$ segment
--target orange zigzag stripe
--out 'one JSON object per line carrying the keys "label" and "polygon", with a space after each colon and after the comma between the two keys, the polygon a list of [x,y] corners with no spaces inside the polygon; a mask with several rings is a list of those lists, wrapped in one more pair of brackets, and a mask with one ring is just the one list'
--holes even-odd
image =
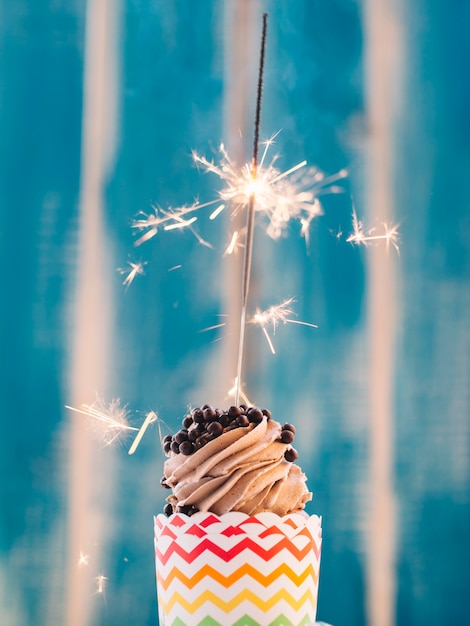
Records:
{"label": "orange zigzag stripe", "polygon": [[171,598],[168,603],[163,602],[161,597],[159,598],[163,611],[169,615],[175,604],[181,605],[191,616],[206,602],[210,602],[224,612],[228,613],[235,609],[240,603],[248,601],[262,611],[267,612],[283,599],[294,611],[299,611],[308,602],[315,607],[315,600],[314,595],[311,589],[308,590],[297,600],[284,589],[280,590],[266,601],[260,598],[254,593],[250,589],[244,590],[228,601],[225,601],[211,591],[207,590],[201,594],[192,602],[188,601],[178,593],[172,594]]}
{"label": "orange zigzag stripe", "polygon": [[188,577],[176,567],[173,567],[166,578],[157,572],[159,585],[166,591],[174,580],[177,579],[190,590],[194,587],[206,576],[211,578],[224,587],[228,588],[244,576],[249,576],[265,588],[278,578],[283,575],[287,576],[295,585],[299,586],[310,576],[316,585],[318,581],[318,576],[314,568],[311,564],[300,574],[296,574],[287,564],[284,563],[265,576],[250,564],[245,564],[228,576],[224,576],[223,574],[207,564],[197,571],[194,576]]}
{"label": "orange zigzag stripe", "polygon": [[271,559],[284,549],[288,550],[296,559],[301,560],[312,550],[313,550],[317,559],[319,558],[319,548],[313,543],[309,543],[302,549],[298,549],[289,539],[284,538],[267,550],[249,538],[245,538],[237,544],[227,551],[212,542],[208,539],[204,539],[193,548],[190,552],[186,552],[177,542],[172,542],[164,554],[157,547],[155,551],[156,557],[161,563],[166,564],[173,553],[177,553],[180,557],[187,562],[191,562],[205,551],[211,552],[226,562],[229,561],[244,550],[248,550],[253,552],[258,556],[266,561]]}

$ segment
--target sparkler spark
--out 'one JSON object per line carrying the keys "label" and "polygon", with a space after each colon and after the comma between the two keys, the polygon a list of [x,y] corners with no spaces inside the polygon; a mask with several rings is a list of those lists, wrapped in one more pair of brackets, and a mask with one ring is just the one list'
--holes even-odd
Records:
{"label": "sparkler spark", "polygon": [[205,328],[198,332],[206,332],[218,329],[223,327],[227,324],[225,322],[221,322],[221,323],[210,326]]}
{"label": "sparkler spark", "polygon": [[[153,214],[139,213],[140,217],[132,221],[131,228],[143,233],[134,243],[135,246],[139,246],[155,236],[161,227],[165,231],[189,227],[197,220],[197,216],[187,217],[190,214],[200,209],[214,204],[218,200],[203,204],[195,203],[191,205],[174,208],[162,209],[157,206],[153,208]],[[193,233],[203,245],[210,245],[201,239],[191,227],[190,229]]]}
{"label": "sparkler spark", "polygon": [[[219,148],[220,158],[219,164],[193,151],[193,160],[207,172],[215,173],[225,185],[219,192],[220,199],[232,207],[232,215],[247,207],[253,195],[256,199],[255,212],[263,214],[267,219],[267,234],[273,239],[278,239],[285,231],[290,220],[297,218],[301,221],[301,235],[308,238],[308,228],[312,220],[323,213],[319,198],[324,193],[337,193],[344,190],[332,184],[348,175],[345,169],[334,175],[326,176],[316,167],[307,167],[307,162],[303,161],[284,171],[279,170],[275,165],[279,155],[274,156],[266,166],[268,150],[274,144],[274,136],[264,143],[264,151],[254,177],[251,163],[247,163],[241,169],[236,167],[222,143]],[[193,211],[205,205],[194,205]]]}
{"label": "sparkler spark", "polygon": [[137,431],[138,429],[129,425],[128,420],[128,413],[127,406],[121,408],[119,399],[113,399],[107,407],[101,399],[97,399],[93,405],[82,404],[80,408],[75,408],[67,405],[65,408],[87,416],[91,418],[91,424],[106,446],[111,444],[124,433],[127,431]]}
{"label": "sparkler spark", "polygon": [[314,328],[319,328],[315,324],[293,319],[289,316],[295,314],[294,310],[289,306],[296,300],[293,297],[277,305],[274,305],[263,311],[258,310],[250,321],[250,323],[260,326],[264,334],[272,354],[276,353],[271,337],[268,332],[267,327],[271,326],[272,328],[273,335],[275,335],[277,326],[280,322],[284,324],[290,323],[302,325]]}
{"label": "sparkler spark", "polygon": [[130,455],[134,454],[145,432],[150,424],[158,420],[158,417],[155,412],[151,411],[147,415],[132,444],[128,452],[129,456]]}
{"label": "sparkler spark", "polygon": [[125,268],[119,268],[118,270],[121,274],[125,274],[127,271],[127,275],[123,282],[123,284],[127,289],[133,281],[137,275],[145,275],[144,267],[148,262],[138,262],[134,263],[134,262],[129,261],[127,262],[131,269]]}
{"label": "sparkler spark", "polygon": [[248,406],[253,406],[253,403],[249,401],[247,396],[239,384],[236,377],[233,387],[228,390],[227,395],[230,398],[237,398],[237,394],[241,400]]}
{"label": "sparkler spark", "polygon": [[225,250],[223,256],[232,255],[237,249],[246,247],[244,243],[240,241],[240,237],[245,234],[246,230],[244,228],[240,231],[236,230],[232,233],[230,241]]}
{"label": "sparkler spark", "polygon": [[80,554],[78,562],[78,567],[88,566],[89,562],[89,555],[83,553],[83,551],[80,551]]}
{"label": "sparkler spark", "polygon": [[104,594],[105,589],[108,579],[108,578],[103,575],[98,575],[95,579],[97,587],[96,593],[100,594]]}
{"label": "sparkler spark", "polygon": [[399,254],[398,237],[398,225],[393,225],[391,226],[385,223],[383,224],[384,232],[383,234],[373,234],[375,231],[375,227],[365,232],[363,224],[358,218],[355,209],[352,214],[353,233],[345,241],[358,245],[362,244],[366,246],[375,241],[383,240],[386,242],[387,250],[391,244]]}
{"label": "sparkler spark", "polygon": [[[267,220],[266,232],[273,239],[278,239],[285,231],[291,219],[299,219],[301,226],[300,233],[307,241],[310,222],[323,213],[319,197],[326,193],[338,193],[344,190],[333,183],[348,176],[345,169],[331,176],[327,176],[316,167],[307,167],[307,162],[303,161],[282,172],[275,165],[279,155],[275,155],[266,165],[269,148],[273,145],[275,136],[264,142],[264,151],[254,177],[251,164],[247,163],[240,168],[233,162],[223,144],[219,148],[220,158],[218,164],[193,151],[193,161],[207,172],[215,174],[225,184],[218,194],[219,198],[203,203],[195,202],[191,204],[165,210],[155,206],[151,214],[142,214],[132,222],[131,227],[142,234],[135,242],[136,247],[154,237],[160,229],[167,230],[189,228],[202,244],[208,245],[191,226],[198,218],[193,214],[204,208],[218,204],[209,216],[209,220],[214,220],[229,204],[232,216],[248,206],[251,197],[256,197],[255,212],[263,215]],[[234,234],[224,254],[231,254],[235,248],[237,238]]]}

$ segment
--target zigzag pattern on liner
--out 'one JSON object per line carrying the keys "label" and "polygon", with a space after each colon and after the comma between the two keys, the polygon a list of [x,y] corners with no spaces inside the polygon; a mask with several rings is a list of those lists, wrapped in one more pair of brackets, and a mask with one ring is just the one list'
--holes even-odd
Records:
{"label": "zigzag pattern on liner", "polygon": [[252,577],[255,581],[265,587],[270,585],[284,574],[294,585],[299,586],[310,576],[316,586],[318,579],[318,575],[311,563],[302,573],[298,574],[291,569],[286,563],[282,563],[281,565],[267,575],[264,575],[257,569],[250,564],[245,564],[226,577],[219,571],[207,564],[200,569],[191,577],[184,574],[179,568],[175,566],[171,569],[166,577],[162,576],[157,570],[158,582],[162,589],[167,590],[174,580],[177,579],[187,588],[192,589],[205,577],[211,578],[227,589],[244,576]]}
{"label": "zigzag pattern on liner", "polygon": [[286,602],[293,610],[298,611],[308,602],[312,607],[316,606],[315,596],[311,588],[309,589],[297,600],[289,593],[285,589],[281,589],[267,600],[263,600],[249,589],[245,589],[228,601],[223,600],[211,591],[207,590],[201,594],[192,602],[188,601],[177,592],[171,595],[171,599],[166,603],[159,597],[161,608],[165,614],[169,614],[176,604],[192,615],[206,602],[210,603],[226,613],[233,611],[240,604],[244,602],[248,602],[263,612],[267,612],[273,608],[276,604],[282,601]]}
{"label": "zigzag pattern on liner", "polygon": [[[312,534],[307,527],[301,528],[291,528],[291,533],[282,532],[282,529],[278,527],[266,527],[260,524],[258,524],[258,533],[249,532],[250,536],[257,536],[263,539],[272,535],[278,536],[281,535],[287,536],[290,538],[294,536],[305,536],[311,540]],[[184,529],[184,535],[193,535],[200,538],[204,536],[213,534],[210,530],[205,530],[201,525],[195,524],[187,524]],[[217,533],[230,538],[234,535],[247,534],[245,527],[247,523],[243,523],[236,526],[229,526]],[[177,532],[174,531],[169,523],[165,528],[159,527],[159,537],[168,537],[175,539],[182,534],[180,526],[173,526]],[[295,534],[291,534],[293,530]]]}
{"label": "zigzag pattern on liner", "polygon": [[[157,537],[157,544],[160,551],[164,554],[172,542],[177,541],[180,545],[184,545],[186,550],[189,551],[200,544],[200,540],[204,538],[223,546],[225,550],[239,543],[244,537],[248,537],[266,549],[268,549],[281,540],[286,538],[294,543],[299,549],[308,544],[315,543],[321,544],[321,538],[317,536],[312,536],[311,532],[306,528],[298,529],[295,534],[287,536],[276,529],[265,529],[261,534],[254,534],[245,530],[237,529],[236,533],[231,532],[207,533],[199,526],[186,526],[184,534],[176,534],[168,527],[164,529]],[[235,530],[232,526],[229,530]]]}
{"label": "zigzag pattern on liner", "polygon": [[[268,626],[306,626],[311,623],[311,618],[307,615],[299,622],[294,623],[289,620],[282,614],[277,618],[268,624]],[[246,615],[244,616],[232,624],[230,626],[260,626],[259,622]],[[229,626],[225,623],[223,624],[209,616],[207,616],[200,621],[196,626]],[[176,618],[172,623],[171,626],[187,626],[180,618]]]}
{"label": "zigzag pattern on liner", "polygon": [[249,537],[246,537],[237,544],[228,550],[225,550],[208,539],[203,540],[195,546],[195,548],[188,552],[176,542],[172,542],[164,553],[159,550],[158,542],[155,551],[156,557],[164,566],[175,552],[179,557],[188,563],[190,563],[205,551],[209,551],[227,563],[244,550],[250,550],[263,560],[268,561],[283,550],[289,551],[296,559],[301,560],[312,551],[313,551],[318,561],[320,552],[315,544],[306,544],[304,548],[300,549],[293,545],[292,541],[288,538],[284,537],[269,549],[265,549]]}
{"label": "zigzag pattern on liner", "polygon": [[316,537],[321,537],[321,518],[314,516],[307,518],[299,514],[290,514],[281,518],[273,513],[263,513],[251,517],[241,513],[229,513],[219,518],[211,513],[199,513],[191,517],[181,514],[175,514],[169,519],[161,513],[154,518],[156,534],[163,535],[168,534],[172,536],[184,534],[195,534],[200,536],[201,531],[210,534],[214,532],[228,536],[232,534],[239,534],[241,529],[245,533],[245,525],[249,530],[247,534],[264,535],[265,531],[285,534],[290,537],[305,527]]}

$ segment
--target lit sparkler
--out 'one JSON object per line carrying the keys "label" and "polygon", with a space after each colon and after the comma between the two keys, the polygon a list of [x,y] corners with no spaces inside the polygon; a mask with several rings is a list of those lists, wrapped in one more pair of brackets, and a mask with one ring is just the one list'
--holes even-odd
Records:
{"label": "lit sparkler", "polygon": [[261,327],[266,339],[272,353],[275,354],[275,350],[272,339],[267,329],[268,327],[272,328],[273,336],[276,332],[276,328],[279,323],[287,324],[289,323],[302,325],[314,328],[319,328],[315,324],[293,319],[289,317],[296,314],[290,306],[295,301],[293,297],[277,305],[274,305],[262,312],[258,310],[250,322]]}
{"label": "lit sparkler", "polygon": [[118,271],[122,274],[127,274],[123,282],[123,284],[127,289],[133,281],[137,275],[145,275],[144,267],[148,262],[134,262],[128,261],[128,266],[132,269],[124,268],[119,268]]}
{"label": "lit sparkler", "polygon": [[376,242],[382,240],[386,241],[387,250],[391,244],[397,252],[399,252],[398,239],[398,225],[389,226],[387,223],[383,224],[384,232],[383,234],[375,234],[375,227],[365,232],[363,224],[358,218],[355,210],[353,210],[352,217],[353,232],[346,240],[347,242],[359,245],[362,244],[366,246],[375,241]]}
{"label": "lit sparkler", "polygon": [[[232,215],[247,207],[252,196],[256,197],[255,212],[263,214],[267,220],[267,234],[274,239],[278,239],[285,231],[291,219],[299,219],[301,224],[301,235],[307,238],[309,226],[313,219],[323,213],[319,198],[323,193],[336,193],[344,190],[333,184],[347,175],[346,169],[327,177],[316,167],[307,167],[307,162],[303,161],[284,171],[276,168],[277,154],[266,164],[268,151],[274,142],[274,136],[264,143],[264,151],[256,170],[257,175],[253,176],[252,165],[247,163],[240,170],[233,162],[223,144],[219,147],[220,160],[219,164],[193,152],[194,163],[202,166],[206,171],[216,174],[225,185],[219,192],[220,199],[232,207]],[[196,204],[192,210],[200,208]]]}
{"label": "lit sparkler", "polygon": [[93,405],[82,404],[80,408],[75,408],[70,406],[66,406],[67,409],[80,413],[89,417],[94,428],[106,445],[110,445],[124,433],[131,431],[138,431],[138,429],[129,425],[128,420],[128,412],[127,407],[121,407],[119,399],[113,399],[107,407],[102,400],[98,399]]}
{"label": "lit sparkler", "polygon": [[[250,281],[254,223],[256,213],[264,217],[267,222],[266,233],[273,239],[278,239],[284,234],[291,220],[298,219],[300,223],[300,233],[308,243],[310,223],[323,212],[319,196],[328,193],[338,193],[344,190],[335,183],[348,175],[344,169],[329,177],[315,167],[306,167],[308,162],[302,161],[283,171],[276,167],[278,154],[268,159],[269,148],[274,144],[275,135],[265,142],[262,154],[259,159],[259,137],[267,26],[267,14],[264,14],[261,44],[252,160],[240,168],[230,157],[223,143],[219,148],[219,161],[210,160],[194,151],[192,156],[196,165],[217,176],[224,183],[216,199],[202,203],[195,201],[190,205],[164,209],[155,206],[152,214],[142,214],[132,222],[132,228],[141,233],[134,245],[140,245],[154,237],[159,231],[189,228],[202,244],[210,246],[193,227],[198,218],[197,213],[204,208],[216,206],[209,215],[209,220],[215,220],[229,205],[231,217],[242,211],[246,211],[246,228],[244,232],[244,258],[239,343],[236,380],[240,383],[243,357],[247,302]],[[231,254],[239,247],[240,232],[234,231],[223,256]],[[272,351],[274,351],[266,326],[261,325]],[[239,388],[234,397],[238,401]]]}
{"label": "lit sparkler", "polygon": [[[254,177],[251,164],[247,163],[240,168],[233,162],[223,144],[219,148],[220,159],[217,163],[193,151],[193,161],[207,172],[214,173],[225,184],[218,194],[220,198],[204,203],[195,203],[165,210],[155,207],[152,214],[142,214],[132,222],[132,228],[143,233],[135,242],[136,247],[152,238],[162,229],[166,231],[191,227],[198,218],[194,213],[218,203],[215,210],[208,217],[213,221],[229,204],[232,216],[248,206],[251,196],[256,196],[255,212],[264,215],[267,220],[266,232],[272,239],[278,239],[285,232],[290,221],[297,218],[300,222],[300,233],[307,241],[310,225],[313,219],[323,214],[319,197],[324,194],[343,192],[342,188],[334,184],[347,176],[347,170],[342,170],[331,176],[327,176],[316,167],[307,167],[307,162],[303,161],[284,171],[275,167],[279,155],[274,155],[266,166],[268,149],[273,145],[275,136],[264,143],[264,151]],[[230,254],[234,249],[238,236],[234,233],[225,253]],[[201,242],[208,245],[204,240],[200,240],[196,230],[191,229]]]}

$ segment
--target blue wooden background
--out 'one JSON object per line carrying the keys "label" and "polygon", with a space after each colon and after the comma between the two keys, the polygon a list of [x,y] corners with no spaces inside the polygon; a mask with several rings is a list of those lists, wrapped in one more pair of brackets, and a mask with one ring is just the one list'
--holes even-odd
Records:
{"label": "blue wooden background", "polygon": [[[82,130],[87,17],[85,0],[1,0],[0,7],[0,265],[2,272],[0,319],[0,623],[7,626],[36,624],[151,625],[157,623],[153,555],[152,517],[164,504],[159,482],[163,462],[154,425],[135,454],[129,458],[125,446],[94,446],[93,471],[104,470],[95,492],[94,510],[103,524],[85,548],[89,562],[79,574],[90,578],[88,608],[66,621],[71,568],[80,555],[70,553],[70,465],[74,416],[63,407],[69,403],[77,272],[81,264],[79,240]],[[296,326],[281,327],[276,337],[277,356],[272,357],[261,334],[250,329],[253,344],[250,388],[255,401],[300,425],[299,453],[315,497],[310,510],[324,515],[324,543],[318,618],[338,626],[358,626],[369,623],[367,582],[369,450],[368,384],[367,249],[354,247],[333,235],[351,225],[351,191],[359,216],[373,224],[374,215],[364,202],[371,180],[365,152],[371,131],[366,106],[366,24],[370,2],[298,0],[255,4],[271,13],[262,130],[263,138],[282,128],[276,143],[285,169],[305,158],[330,173],[348,167],[347,194],[324,197],[325,215],[314,225],[308,253],[294,226],[287,237],[274,244],[260,231],[255,255],[256,293],[265,305],[296,295],[298,317],[320,325],[318,331]],[[470,153],[469,6],[462,2],[393,2],[387,3],[400,18],[402,37],[399,101],[391,130],[394,222],[400,222],[400,257],[394,256],[398,314],[393,408],[393,488],[396,498],[395,589],[392,621],[401,626],[467,625],[470,606],[470,494],[470,327]],[[225,290],[238,288],[222,280],[220,251],[202,247],[190,232],[161,235],[135,251],[129,220],[155,202],[167,207],[216,196],[218,181],[191,166],[191,149],[207,154],[224,138],[227,76],[224,55],[232,24],[225,17],[229,2],[177,0],[121,0],[111,5],[117,22],[117,120],[114,151],[103,185],[104,231],[102,246],[110,260],[103,270],[112,300],[112,350],[105,399],[118,397],[133,410],[136,425],[151,408],[174,430],[188,405],[211,400],[193,396],[213,370],[219,334],[200,333],[223,313]],[[132,257],[147,261],[146,272],[125,291],[118,269]],[[225,222],[201,222],[201,234],[212,241],[225,242]],[[108,578],[104,593],[97,593],[96,576]]]}

